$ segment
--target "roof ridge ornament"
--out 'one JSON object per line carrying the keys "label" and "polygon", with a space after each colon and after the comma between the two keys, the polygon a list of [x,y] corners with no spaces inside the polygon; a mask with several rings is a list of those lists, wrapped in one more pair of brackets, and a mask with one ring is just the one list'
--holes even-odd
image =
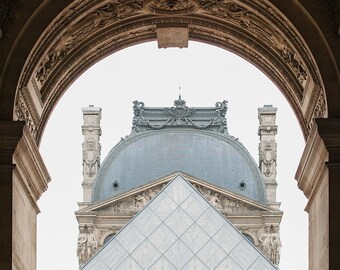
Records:
{"label": "roof ridge ornament", "polygon": [[134,117],[131,135],[151,130],[156,130],[166,128],[192,128],[212,131],[228,135],[226,113],[228,108],[227,106],[228,102],[224,100],[221,102],[216,102],[215,107],[190,107],[186,106],[186,101],[182,99],[181,94],[179,94],[179,98],[174,101],[174,106],[170,107],[145,107],[144,103],[136,100],[133,103]]}

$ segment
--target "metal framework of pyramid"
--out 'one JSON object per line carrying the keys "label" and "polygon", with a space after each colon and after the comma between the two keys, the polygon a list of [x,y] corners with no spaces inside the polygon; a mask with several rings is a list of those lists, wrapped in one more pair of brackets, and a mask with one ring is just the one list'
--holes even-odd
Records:
{"label": "metal framework of pyramid", "polygon": [[246,269],[253,270],[273,270],[278,269],[268,260],[227,220],[187,181],[179,174],[115,236],[82,268],[83,270],[140,269],[165,269],[169,270],[176,269],[223,269],[242,270]]}

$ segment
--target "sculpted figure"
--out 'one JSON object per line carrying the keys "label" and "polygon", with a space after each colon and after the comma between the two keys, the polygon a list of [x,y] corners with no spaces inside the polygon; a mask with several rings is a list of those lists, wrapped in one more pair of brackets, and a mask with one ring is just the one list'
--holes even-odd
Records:
{"label": "sculpted figure", "polygon": [[146,198],[145,198],[144,194],[138,194],[135,198],[135,208],[137,209],[141,209],[147,202]]}
{"label": "sculpted figure", "polygon": [[279,234],[279,228],[277,227],[272,227],[274,226],[269,227],[267,226],[263,235],[259,239],[259,240],[262,244],[262,252],[268,259],[272,261],[273,264],[278,265],[280,260],[280,258],[281,246],[282,246]]}
{"label": "sculpted figure", "polygon": [[269,260],[271,259],[272,249],[272,235],[270,232],[270,227],[266,226],[265,228],[265,232],[263,234],[259,239],[259,240],[262,244],[262,252]]}
{"label": "sculpted figure", "polygon": [[85,231],[86,230],[82,227],[80,227],[79,232],[77,244],[77,253],[79,264],[80,266],[84,264],[86,261],[86,245],[87,237]]}
{"label": "sculpted figure", "polygon": [[96,239],[93,232],[93,228],[90,227],[88,230],[87,239],[86,248],[87,246],[87,260],[89,260],[96,252],[97,247],[98,247]]}
{"label": "sculpted figure", "polygon": [[211,195],[210,196],[209,202],[216,208],[221,208],[221,202],[219,198],[218,197],[218,193],[213,193],[215,194]]}
{"label": "sculpted figure", "polygon": [[77,247],[77,253],[79,264],[80,267],[86,263],[96,252],[98,245],[95,236],[93,232],[93,228],[89,226],[89,229],[85,224],[85,229],[84,227],[80,227],[80,231],[78,236]]}
{"label": "sculpted figure", "polygon": [[280,255],[282,244],[280,238],[279,232],[279,228],[277,227],[275,227],[272,236],[272,242],[273,246],[272,259],[271,259],[274,264],[277,265],[279,264],[280,260]]}

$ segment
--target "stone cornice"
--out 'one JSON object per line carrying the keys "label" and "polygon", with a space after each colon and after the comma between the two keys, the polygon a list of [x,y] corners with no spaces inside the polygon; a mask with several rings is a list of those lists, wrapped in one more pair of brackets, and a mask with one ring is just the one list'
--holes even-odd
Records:
{"label": "stone cornice", "polygon": [[340,160],[338,160],[340,149],[340,119],[316,119],[315,123],[311,131],[306,143],[305,149],[301,158],[295,177],[298,182],[298,186],[304,193],[309,200],[305,210],[308,210],[312,202],[316,192],[323,181],[328,179],[328,171],[327,167],[340,166]]}
{"label": "stone cornice", "polygon": [[26,126],[23,131],[23,135],[17,146],[17,147],[13,156],[13,162],[16,166],[15,165],[14,173],[18,178],[20,182],[26,191],[30,199],[32,204],[38,213],[40,212],[38,207],[37,202],[43,192],[46,191],[49,180],[50,182],[50,177],[46,167],[41,156],[38,148],[30,132]]}

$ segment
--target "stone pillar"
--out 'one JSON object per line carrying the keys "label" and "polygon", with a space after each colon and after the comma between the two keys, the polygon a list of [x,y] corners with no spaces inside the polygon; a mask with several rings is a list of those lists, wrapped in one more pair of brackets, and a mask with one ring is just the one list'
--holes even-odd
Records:
{"label": "stone pillar", "polygon": [[13,246],[12,241],[13,235],[12,231],[13,222],[12,218],[13,204],[13,178],[12,178],[14,166],[12,159],[15,149],[23,133],[24,122],[0,121],[0,173],[1,177],[0,182],[0,225],[1,229],[0,240],[0,269],[7,270],[12,269],[12,257]]}
{"label": "stone pillar", "polygon": [[100,165],[100,155],[101,147],[100,143],[101,129],[100,125],[101,115],[101,108],[95,107],[90,105],[90,107],[82,108],[84,123],[82,126],[82,133],[84,136],[84,141],[82,145],[83,153],[83,180],[82,184],[83,190],[83,201],[85,204],[91,202],[92,189],[95,178]]}
{"label": "stone pillar", "polygon": [[340,213],[339,209],[340,183],[340,119],[317,119],[310,133],[295,177],[298,182],[298,186],[304,193],[309,200],[305,209],[309,215],[309,270],[326,269],[338,269],[340,262],[340,232],[339,227]]}
{"label": "stone pillar", "polygon": [[264,105],[264,107],[258,108],[259,127],[258,132],[259,137],[260,135],[259,152],[259,165],[265,184],[267,199],[268,203],[276,203],[276,191],[277,187],[276,176],[276,169],[277,165],[276,161],[277,151],[277,146],[275,136],[277,133],[277,125],[275,124],[277,108],[273,107],[270,105]]}
{"label": "stone pillar", "polygon": [[0,201],[1,225],[0,257],[0,269],[18,269],[36,270],[36,219],[37,215],[40,211],[37,205],[37,201],[41,195],[47,188],[47,184],[50,178],[36,144],[27,126],[22,122],[4,121],[0,123],[0,150],[1,188]]}

